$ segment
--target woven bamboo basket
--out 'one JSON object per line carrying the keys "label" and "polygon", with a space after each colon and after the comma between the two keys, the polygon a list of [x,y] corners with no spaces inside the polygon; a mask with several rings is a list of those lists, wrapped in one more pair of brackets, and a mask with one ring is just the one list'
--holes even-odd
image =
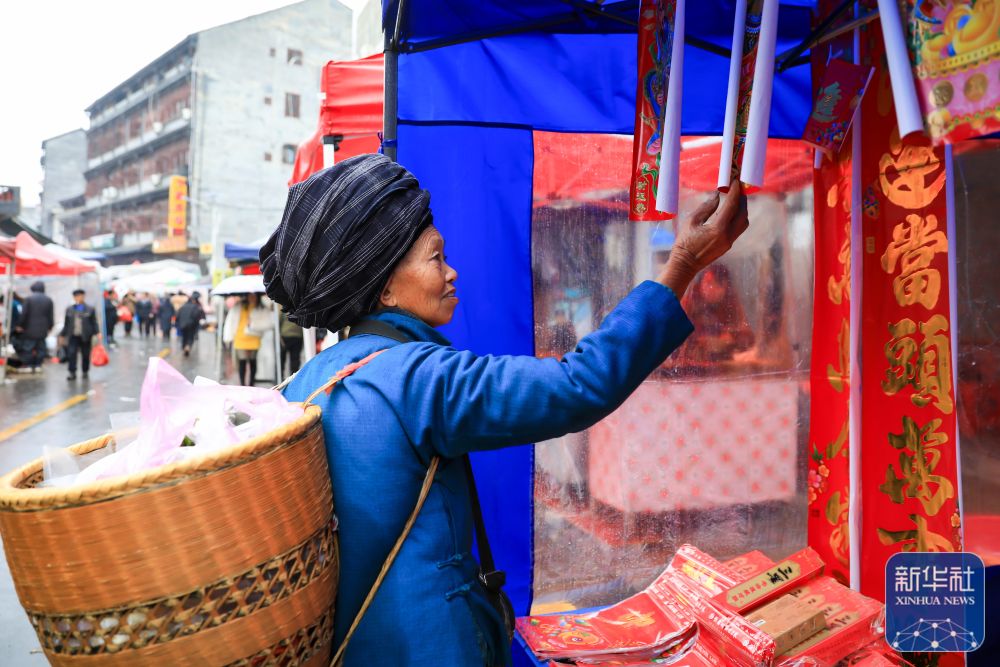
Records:
{"label": "woven bamboo basket", "polygon": [[[51,665],[328,665],[330,658],[333,607],[339,567],[331,488],[318,406],[304,406],[304,416],[289,425],[231,448],[135,474],[67,488],[34,488],[42,478],[41,458],[0,478],[0,532],[17,593]],[[74,445],[71,450],[80,455],[108,445],[110,435]]]}

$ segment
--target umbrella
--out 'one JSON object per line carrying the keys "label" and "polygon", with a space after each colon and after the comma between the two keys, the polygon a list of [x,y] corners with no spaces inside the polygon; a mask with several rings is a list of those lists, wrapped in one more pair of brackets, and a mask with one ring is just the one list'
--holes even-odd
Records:
{"label": "umbrella", "polygon": [[229,295],[253,293],[263,294],[265,291],[262,275],[238,275],[227,278],[223,280],[212,290],[212,294],[224,296]]}

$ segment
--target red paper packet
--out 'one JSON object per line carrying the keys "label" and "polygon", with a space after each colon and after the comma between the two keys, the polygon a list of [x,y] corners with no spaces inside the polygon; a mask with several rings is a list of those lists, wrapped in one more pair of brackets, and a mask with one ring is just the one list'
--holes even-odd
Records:
{"label": "red paper packet", "polygon": [[825,563],[812,548],[806,547],[778,563],[752,575],[744,581],[729,587],[723,592],[714,597],[714,601],[739,613],[744,614],[785,594],[822,572]]}
{"label": "red paper packet", "polygon": [[842,585],[831,577],[820,576],[789,593],[810,604],[822,607],[827,621],[827,628],[794,648],[781,657],[785,659],[807,656],[823,664],[834,664],[862,647],[880,638],[884,630],[881,622],[884,606],[879,602]]}
{"label": "red paper packet", "polygon": [[847,135],[859,105],[874,71],[874,67],[856,65],[837,59],[831,59],[827,65],[822,80],[814,98],[812,111],[803,134],[802,140],[824,152],[829,158],[839,152]]}
{"label": "red paper packet", "polygon": [[627,654],[633,659],[651,658],[691,638],[697,632],[693,617],[671,596],[656,591],[659,579],[647,589],[602,611],[583,614],[565,614],[541,615],[518,618],[516,622],[517,630],[533,652],[541,658],[606,658],[610,653]]}

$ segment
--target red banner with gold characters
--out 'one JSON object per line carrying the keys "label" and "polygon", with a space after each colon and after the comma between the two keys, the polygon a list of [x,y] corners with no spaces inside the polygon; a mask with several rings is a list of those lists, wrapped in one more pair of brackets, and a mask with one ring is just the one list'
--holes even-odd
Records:
{"label": "red banner with gold characters", "polygon": [[630,186],[630,200],[629,219],[635,221],[660,221],[670,219],[673,215],[657,211],[655,206],[664,120],[671,55],[671,41],[675,0],[641,0],[638,35],[638,75],[632,175]]}
{"label": "red banner with gold characters", "polygon": [[811,389],[808,480],[808,544],[826,561],[826,573],[848,586],[850,578],[848,513],[849,495],[850,303],[851,296],[850,269],[851,164],[850,142],[846,142],[836,161],[824,160],[821,167],[814,171],[815,278],[813,335],[810,385]]}
{"label": "red banner with gold characters", "polygon": [[[850,132],[838,152],[833,152],[813,171],[814,193],[815,255],[814,307],[810,383],[810,430],[808,444],[808,544],[824,559],[827,574],[845,585],[850,585],[850,549],[848,514],[850,483],[849,447],[850,363],[852,164]],[[828,60],[825,50],[814,49],[812,55],[813,80],[820,83],[827,76]],[[848,35],[834,40],[830,47],[850,54],[852,37]],[[828,15],[836,6],[836,0],[818,0],[818,16]],[[824,88],[819,84],[814,100]]]}
{"label": "red banner with gold characters", "polygon": [[946,232],[946,171],[943,148],[933,148],[929,139],[919,136],[900,141],[879,24],[871,24],[862,34],[862,62],[877,66],[871,89],[862,102],[863,147],[861,168],[863,256],[861,368],[862,393],[861,412],[861,592],[881,600],[884,596],[885,564],[890,555],[902,551],[961,551],[961,528],[958,499],[955,390],[953,383],[948,261],[949,243]]}

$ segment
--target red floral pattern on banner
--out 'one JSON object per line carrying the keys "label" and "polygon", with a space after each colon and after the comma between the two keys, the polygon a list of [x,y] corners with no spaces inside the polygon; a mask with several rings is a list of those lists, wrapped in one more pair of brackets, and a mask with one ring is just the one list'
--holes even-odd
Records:
{"label": "red floral pattern on banner", "polygon": [[863,277],[862,326],[862,502],[861,587],[864,594],[883,600],[885,564],[890,555],[902,551],[952,551],[962,549],[958,502],[955,393],[952,383],[951,326],[949,308],[947,220],[944,151],[922,136],[900,141],[884,57],[884,45],[877,23],[863,31],[862,52],[865,63],[878,66],[872,89],[862,102]]}

